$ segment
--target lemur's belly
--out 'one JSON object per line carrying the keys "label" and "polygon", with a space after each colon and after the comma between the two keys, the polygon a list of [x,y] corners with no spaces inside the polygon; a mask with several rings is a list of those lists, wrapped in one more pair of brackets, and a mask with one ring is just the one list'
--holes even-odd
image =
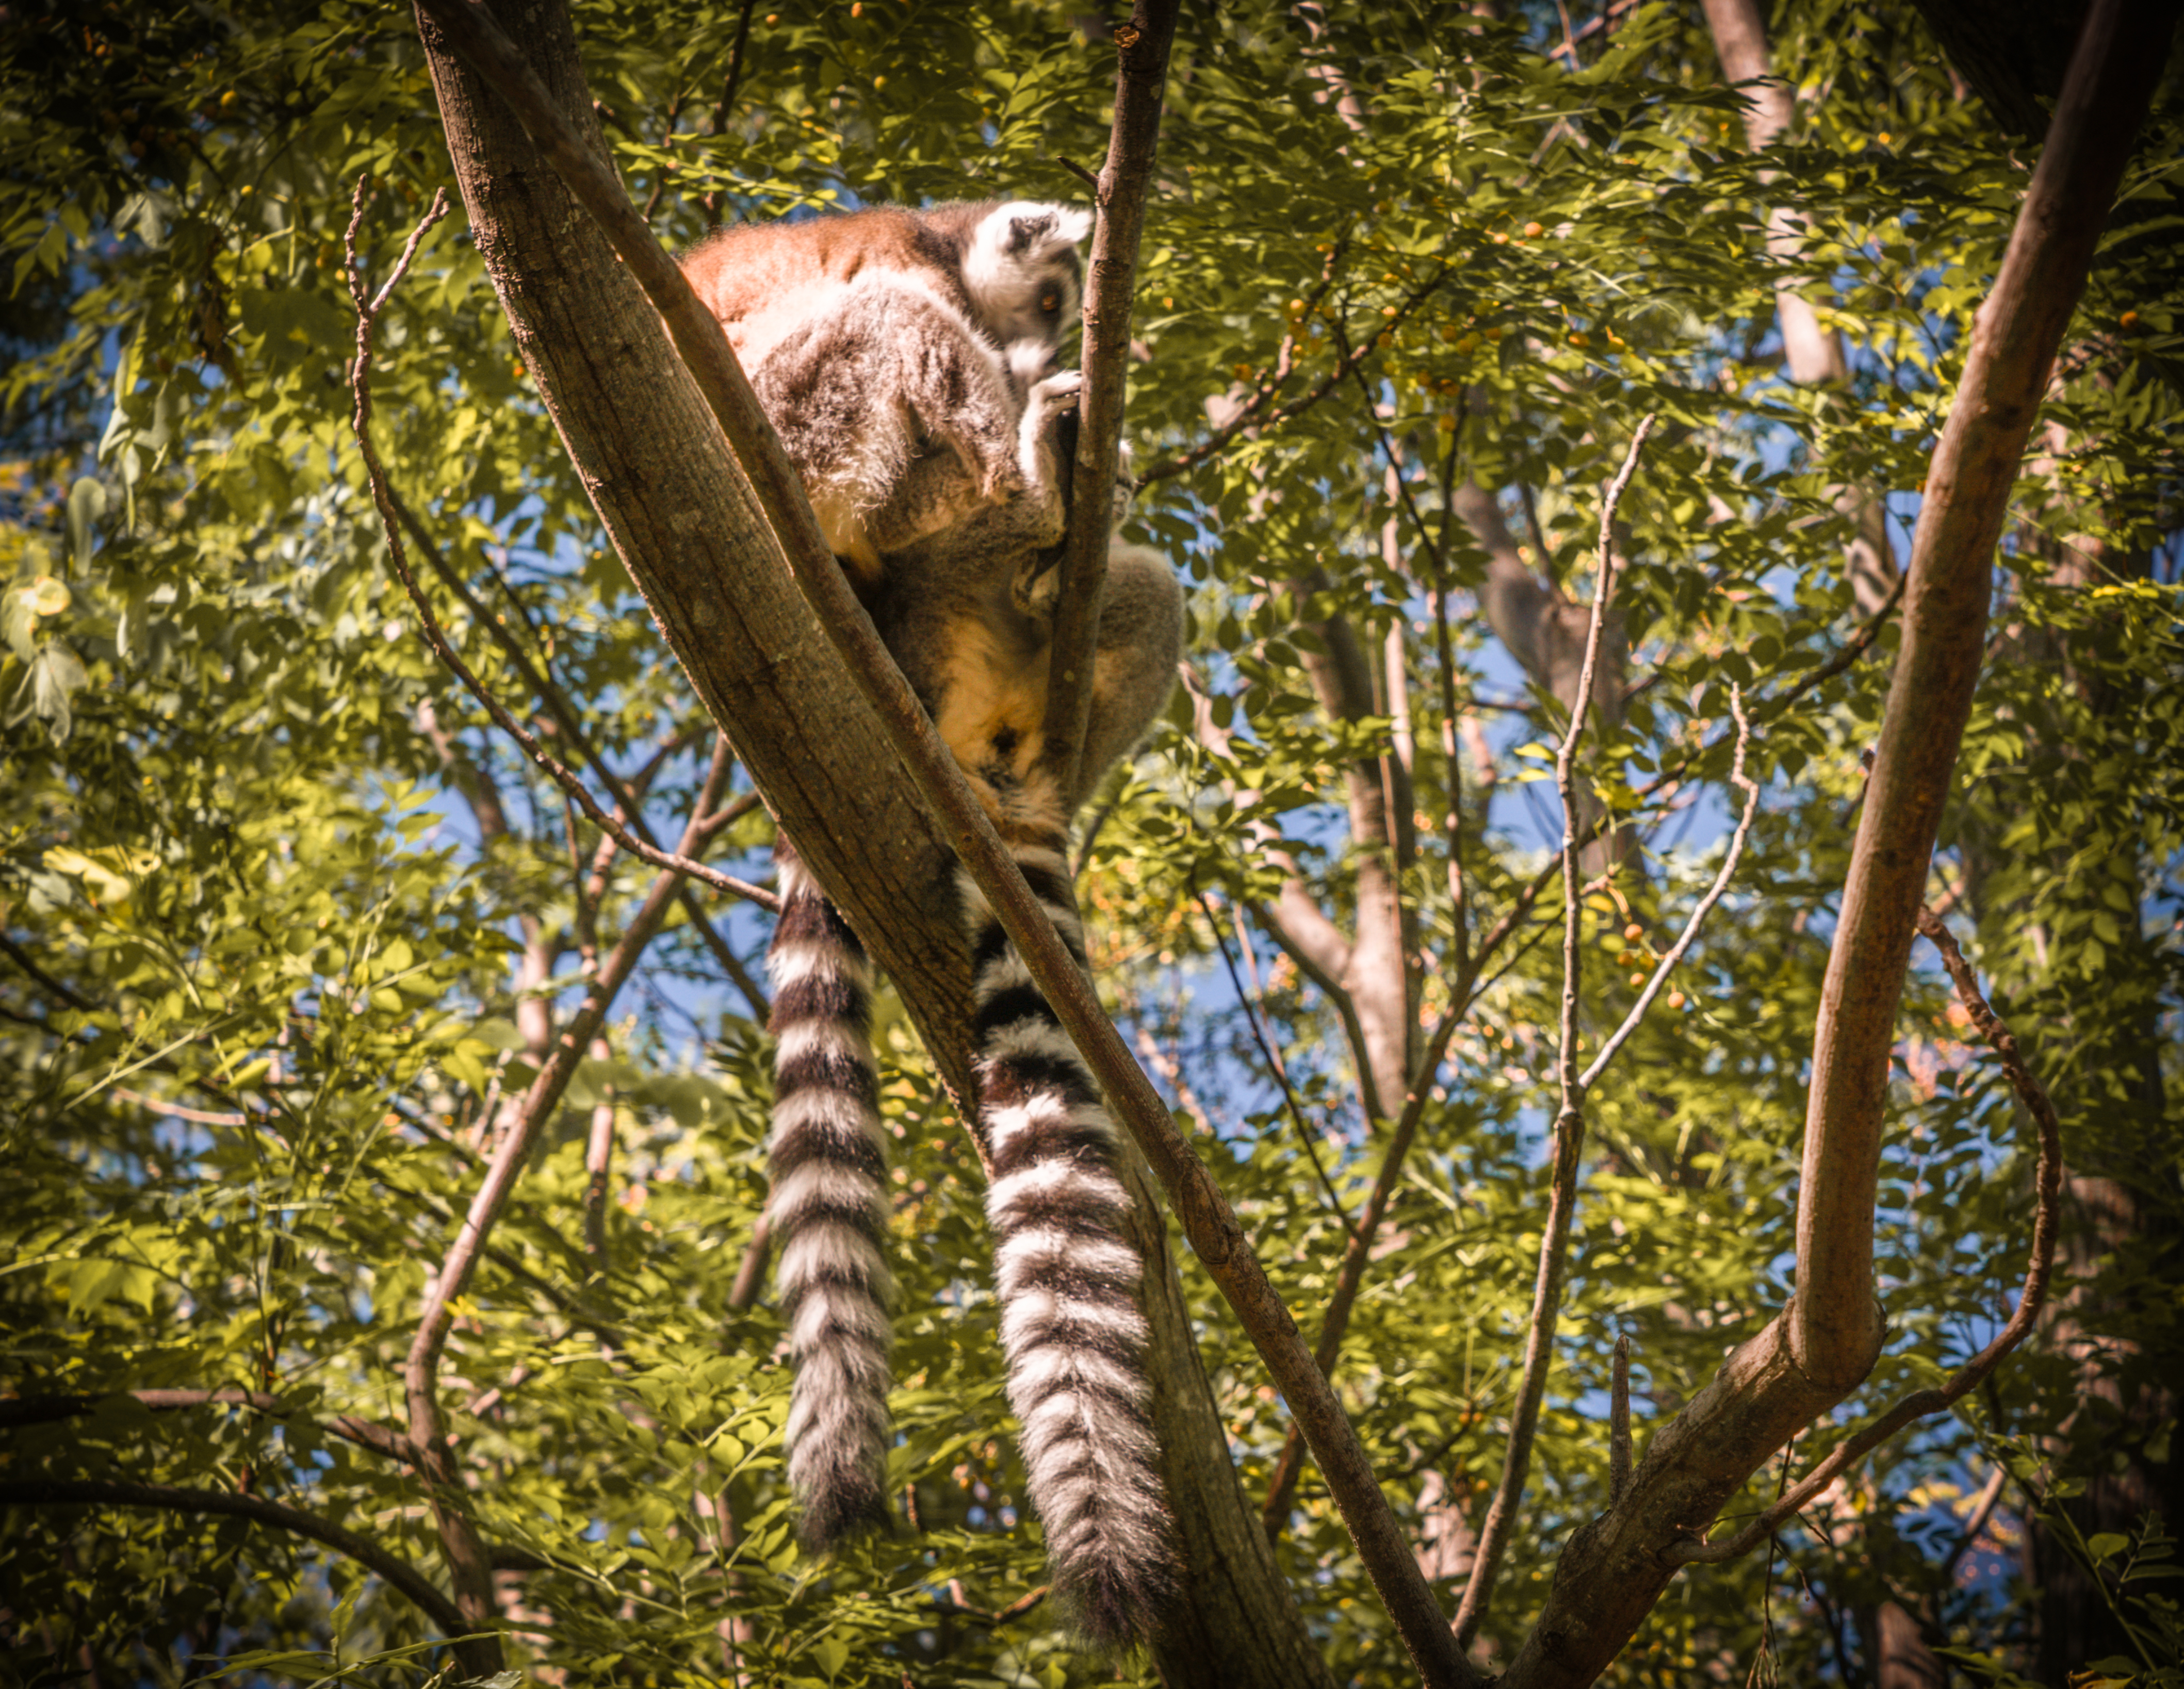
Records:
{"label": "lemur's belly", "polygon": [[1041,751],[1049,667],[1045,648],[1028,660],[990,630],[981,625],[961,628],[941,665],[935,725],[994,823],[1053,819],[1060,814],[1059,792],[1050,775],[1037,768]]}

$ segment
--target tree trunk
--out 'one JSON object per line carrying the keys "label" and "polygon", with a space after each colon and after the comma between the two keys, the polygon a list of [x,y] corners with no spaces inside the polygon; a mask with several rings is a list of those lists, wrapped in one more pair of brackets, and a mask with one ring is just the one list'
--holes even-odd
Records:
{"label": "tree trunk", "polygon": [[[421,14],[420,25],[471,230],[513,333],[608,534],[697,691],[814,873],[893,979],[944,1081],[959,1099],[970,1097],[969,971],[944,847],[906,776],[892,759],[872,760],[883,730],[812,619],[751,491],[649,303],[511,115],[454,56],[437,26]],[[1146,1276],[1156,1416],[1184,1558],[1183,1596],[1155,1657],[1173,1685],[1325,1685],[1330,1681],[1239,1492],[1153,1194],[1138,1181],[1139,1224],[1161,1244],[1147,1258],[1169,1265]],[[604,154],[566,5],[549,0],[521,9],[504,0],[496,11],[571,124]]]}

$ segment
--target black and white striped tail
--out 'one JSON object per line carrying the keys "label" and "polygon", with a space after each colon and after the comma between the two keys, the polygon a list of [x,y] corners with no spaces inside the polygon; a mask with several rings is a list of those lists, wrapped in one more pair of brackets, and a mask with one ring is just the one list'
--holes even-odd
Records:
{"label": "black and white striped tail", "polygon": [[[1142,1264],[1124,1226],[1131,1199],[1117,1171],[1117,1132],[1092,1077],[976,887],[961,877],[972,949],[981,1120],[994,1165],[987,1211],[995,1234],[996,1278],[1011,1406],[1020,1422],[1030,1497],[1045,1526],[1055,1592],[1090,1641],[1105,1647],[1128,1646],[1149,1636],[1174,1586],[1174,1558],[1143,1362],[1149,1331],[1138,1304]],[[1085,960],[1060,832],[1003,826],[1013,854],[1081,967]]]}
{"label": "black and white striped tail", "polygon": [[814,1549],[828,1547],[861,1525],[886,1522],[890,1277],[882,1253],[889,1207],[870,1030],[871,966],[862,947],[783,839],[777,850],[782,907],[767,964],[776,990],[771,1026],[776,1040],[775,1097],[770,1148],[770,1222],[778,1253],[777,1281],[795,1373],[786,1434],[789,1478],[802,1509],[802,1537]]}

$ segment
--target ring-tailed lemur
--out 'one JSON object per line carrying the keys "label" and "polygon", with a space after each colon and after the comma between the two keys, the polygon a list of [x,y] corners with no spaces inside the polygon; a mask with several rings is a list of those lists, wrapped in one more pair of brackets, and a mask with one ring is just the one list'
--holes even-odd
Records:
{"label": "ring-tailed lemur", "polygon": [[[822,308],[793,322],[780,305],[752,308],[753,385],[825,514],[855,519],[831,533],[876,624],[1079,964],[1085,960],[1065,851],[1070,819],[1093,784],[1141,735],[1169,694],[1181,642],[1181,595],[1165,559],[1143,548],[1112,543],[1078,787],[1065,792],[1042,758],[1055,577],[1042,556],[1063,531],[1057,429],[1077,400],[1074,374],[1035,381],[1075,318],[1080,214],[1055,207],[1008,205],[881,213],[777,229],[764,249],[767,285],[718,269],[699,290],[710,302],[759,300],[796,270],[790,238],[813,236],[838,288],[814,288]],[[1093,1079],[968,879],[961,886],[973,958],[980,1123],[994,1179],[989,1194],[1010,1402],[1021,1423],[1031,1500],[1045,1525],[1057,1593],[1094,1641],[1123,1645],[1149,1631],[1173,1584],[1173,1554],[1144,1374],[1139,1259],[1123,1228],[1129,1198],[1116,1170],[1117,1136]],[[885,1515],[888,1364],[885,1165],[868,1031],[870,969],[861,946],[789,848],[779,851],[783,910],[769,963],[776,985],[777,1086],[770,1208],[797,1377],[787,1431],[790,1476],[816,1545]],[[885,236],[878,258],[855,257],[854,225],[868,221]],[[876,266],[907,252],[926,266],[905,276]],[[930,268],[937,246],[961,255],[961,275]],[[703,249],[738,264],[733,242]]]}
{"label": "ring-tailed lemur", "polygon": [[[800,474],[830,547],[866,585],[878,574],[880,556],[950,527],[978,504],[1006,502],[1029,491],[1023,392],[1046,371],[1080,309],[1082,268],[1076,247],[1090,223],[1080,208],[1020,202],[947,204],[916,211],[885,207],[799,223],[738,225],[707,241],[682,262],[695,292],[719,319]],[[966,475],[915,474],[943,446],[953,453]]]}

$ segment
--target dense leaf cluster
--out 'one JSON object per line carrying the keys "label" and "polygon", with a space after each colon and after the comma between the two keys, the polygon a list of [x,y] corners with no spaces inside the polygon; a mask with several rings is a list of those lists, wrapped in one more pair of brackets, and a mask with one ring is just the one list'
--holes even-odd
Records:
{"label": "dense leaf cluster", "polygon": [[[1485,1636],[1505,1658],[1535,1612],[1568,1530],[1605,1506],[1607,1358],[1633,1339],[1641,1441],[1782,1303],[1787,1283],[1806,1060],[1892,632],[1814,686],[1873,610],[1843,570],[1845,485],[1879,490],[1897,554],[2027,169],[1904,8],[1814,0],[1777,23],[1801,116],[1785,144],[1756,158],[1696,8],[1649,4],[1567,44],[1539,7],[1193,9],[1178,39],[1139,280],[1128,431],[1149,474],[1138,519],[1193,592],[1193,677],[1144,756],[1098,803],[1084,894],[1124,1031],[1204,1137],[1215,1165],[1308,1336],[1379,1167],[1398,1095],[1364,1103],[1363,1061],[1334,994],[1276,940],[1300,899],[1340,928],[1360,920],[1361,883],[1395,887],[1418,1038],[1448,1010],[1484,932],[1510,928],[1435,1082],[1336,1375],[1368,1450],[1451,1606],[1499,1467],[1545,1213],[1559,894],[1529,890],[1560,819],[1542,781],[1567,723],[1536,653],[1487,616],[1492,536],[1443,495],[1481,488],[1515,555],[1555,602],[1590,601],[1601,490],[1639,419],[1661,419],[1621,514],[1616,703],[1583,766],[1613,830],[1617,872],[1589,892],[1583,1025],[1596,1042],[1620,1018],[1719,858],[1731,685],[1752,704],[1766,803],[1729,899],[1594,1099],[1562,1342],[1528,1504]],[[0,1432],[0,1479],[114,1480],[259,1496],[363,1534],[441,1575],[429,1497],[406,1457],[402,1361],[435,1271],[514,1100],[652,881],[542,781],[416,638],[347,433],[353,317],[343,238],[358,176],[374,182],[356,260],[374,286],[449,169],[410,14],[329,3],[31,1],[0,11],[0,1390],[53,1410]],[[906,1498],[894,1534],[816,1564],[794,1544],[777,1434],[787,1403],[778,1320],[738,1292],[763,1197],[762,921],[709,895],[676,906],[566,1097],[457,1308],[441,1393],[520,1665],[568,1683],[1062,1684],[1105,1680],[1045,1622],[987,1292],[977,1163],[898,1014],[883,1003],[886,1117],[896,1141],[900,1438],[891,1472]],[[2173,109],[2148,136],[2059,374],[2006,542],[1989,670],[1930,898],[1973,931],[1992,992],[2056,1091],[2073,1167],[2133,1195],[2120,1231],[2085,1231],[2064,1334],[1832,1493],[1765,1562],[1687,1573],[1625,1654],[1613,1681],[1740,1681],[1763,1651],[1786,1681],[1859,1680],[1873,1643],[1860,1630],[1894,1600],[1993,1674],[2031,1670],[2037,1595],[2005,1539],[2127,1466],[2172,1486],[2183,693],[2179,692],[2180,172]],[[583,4],[576,9],[599,115],[633,197],[671,246],[713,224],[879,200],[1078,197],[1112,103],[1112,49],[1064,8],[897,0],[767,12]],[[415,518],[439,615],[469,663],[668,839],[704,775],[712,731],[606,548],[457,215],[426,239],[379,337],[379,446]],[[406,1681],[449,1670],[383,1580],[310,1542],[189,1510],[20,1506],[0,1547],[10,1679]],[[1998,1075],[1952,1018],[1941,981],[1914,976],[1883,1170],[1888,1351],[1851,1416],[1933,1381],[1990,1333],[2022,1269],[2029,1158]],[[1338,1681],[1406,1681],[1401,1655],[1317,1475],[1306,1470],[1280,1558]],[[1245,1494],[1256,1503],[1289,1427],[1220,1299],[1184,1268]],[[1775,309],[1786,278],[1849,348],[1849,380],[1799,386],[1783,370]],[[2147,1642],[2176,1629],[2120,1572],[2159,1564],[2158,1542],[2079,1531]],[[771,825],[755,804],[710,843],[710,860],[763,878]],[[1970,1556],[1951,1557],[1972,1492],[1997,1460],[2016,1475]],[[1364,706],[1330,709],[1325,674],[1367,676]],[[157,1409],[130,1392],[260,1392]],[[1770,213],[1797,214],[1795,247],[1769,249]]]}

